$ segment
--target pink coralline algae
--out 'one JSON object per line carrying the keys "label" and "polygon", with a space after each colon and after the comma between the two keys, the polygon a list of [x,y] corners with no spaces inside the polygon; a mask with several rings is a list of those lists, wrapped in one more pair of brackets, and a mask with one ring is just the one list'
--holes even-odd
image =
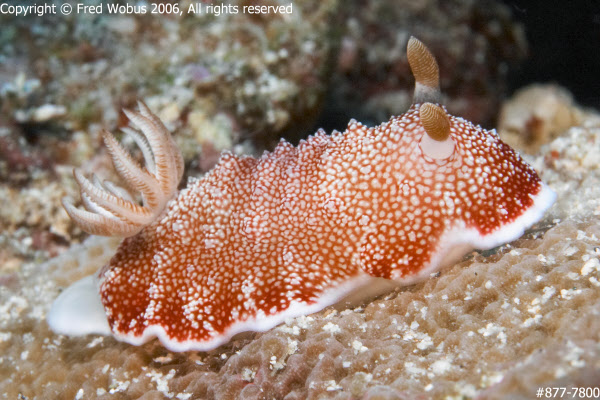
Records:
{"label": "pink coralline algae", "polygon": [[106,333],[138,346],[156,336],[173,351],[210,350],[230,340],[237,332],[267,330],[289,318],[315,312],[342,300],[364,298],[399,285],[407,285],[429,276],[474,248],[487,249],[517,238],[553,204],[555,195],[513,149],[501,141],[496,134],[450,114],[439,103],[439,76],[437,63],[426,47],[414,37],[408,41],[408,58],[416,80],[414,103],[406,113],[372,129],[352,120],[344,133],[319,131],[295,147],[285,141],[258,159],[224,153],[216,167],[201,179],[189,179],[186,189],[176,192],[182,170],[181,157],[163,123],[142,103],[139,113],[128,112],[129,118],[145,135],[128,130],[143,151],[147,168],[139,168],[109,133],[105,138],[117,170],[130,186],[142,193],[143,205],[138,205],[124,190],[95,178],[91,181],[76,172],[86,211],[65,202],[66,210],[83,229],[95,234],[127,236],[110,262],[97,275],[83,279],[59,295],[47,319],[55,332],[69,334]]}

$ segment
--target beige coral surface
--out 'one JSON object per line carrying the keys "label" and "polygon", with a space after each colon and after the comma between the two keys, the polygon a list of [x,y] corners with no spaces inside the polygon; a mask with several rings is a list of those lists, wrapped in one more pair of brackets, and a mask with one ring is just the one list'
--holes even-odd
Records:
{"label": "beige coral surface", "polygon": [[93,272],[111,256],[116,244],[114,239],[91,238],[47,262],[28,262],[16,269],[0,269],[0,398],[55,399],[354,399],[436,398],[441,399],[501,398],[534,399],[537,387],[566,386],[595,387],[600,379],[600,117],[589,113],[580,122],[527,158],[559,196],[556,204],[541,222],[515,242],[484,253],[471,253],[461,262],[421,283],[392,293],[354,309],[331,308],[309,316],[294,319],[267,332],[249,334],[211,352],[170,353],[154,341],[138,348],[104,337],[69,338],[52,334],[44,320],[49,306],[62,288]]}

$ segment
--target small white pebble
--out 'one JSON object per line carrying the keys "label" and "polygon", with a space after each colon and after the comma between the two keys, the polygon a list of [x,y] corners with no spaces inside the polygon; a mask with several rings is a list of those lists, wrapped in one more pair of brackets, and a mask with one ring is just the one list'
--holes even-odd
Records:
{"label": "small white pebble", "polygon": [[443,374],[449,371],[451,367],[451,363],[446,360],[437,360],[430,367],[433,372],[437,375]]}
{"label": "small white pebble", "polygon": [[174,360],[173,359],[171,355],[166,355],[168,356],[160,356],[153,359],[153,361],[157,362],[158,363],[165,364],[169,363]]}
{"label": "small white pebble", "polygon": [[581,275],[575,272],[571,271],[572,272],[568,272],[566,276],[567,276],[568,279],[573,280],[578,280],[581,276]]}
{"label": "small white pebble", "polygon": [[535,305],[535,306],[528,308],[528,312],[534,314],[538,314],[540,310],[541,309],[539,305]]}
{"label": "small white pebble", "polygon": [[546,286],[548,287],[544,287],[543,291],[544,293],[541,300],[542,304],[546,303],[556,292],[556,290],[555,288],[551,286]]}
{"label": "small white pebble", "polygon": [[326,387],[326,391],[333,391],[342,390],[343,388],[339,385],[337,384],[335,380],[325,381]]}
{"label": "small white pebble", "polygon": [[331,334],[341,333],[341,329],[338,325],[331,322],[329,322],[322,327],[322,330],[330,333]]}
{"label": "small white pebble", "polygon": [[99,336],[95,338],[92,341],[85,346],[88,348],[92,348],[103,342],[104,338],[103,336]]}
{"label": "small white pebble", "polygon": [[600,261],[596,258],[592,258],[587,261],[586,261],[581,269],[581,275],[585,276],[589,274],[595,270],[600,272]]}
{"label": "small white pebble", "polygon": [[502,332],[500,332],[501,333],[498,333],[497,337],[500,341],[502,346],[503,345],[506,345],[507,341],[507,337],[506,333]]}
{"label": "small white pebble", "polygon": [[352,346],[354,350],[355,355],[356,354],[364,352],[368,350],[368,348],[364,346],[363,345],[360,341],[356,340],[355,339],[352,343]]}
{"label": "small white pebble", "polygon": [[34,122],[45,122],[55,118],[60,117],[66,114],[66,109],[63,105],[45,104],[34,110],[32,117]]}
{"label": "small white pebble", "polygon": [[568,257],[572,256],[577,253],[578,249],[574,246],[570,246],[564,251],[564,255]]}
{"label": "small white pebble", "polygon": [[561,289],[561,297],[565,299],[565,300],[569,300],[573,298],[575,296],[583,292],[582,291],[581,289]]}
{"label": "small white pebble", "polygon": [[431,338],[427,335],[417,344],[417,348],[420,350],[425,350],[428,348],[433,346],[433,342]]}
{"label": "small white pebble", "polygon": [[526,327],[531,327],[531,326],[540,322],[542,318],[542,315],[539,314],[535,315],[535,316],[524,321],[523,326]]}

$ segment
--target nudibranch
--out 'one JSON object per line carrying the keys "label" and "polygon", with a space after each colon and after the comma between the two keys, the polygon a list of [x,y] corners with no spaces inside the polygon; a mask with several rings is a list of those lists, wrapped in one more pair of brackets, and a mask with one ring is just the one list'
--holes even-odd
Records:
{"label": "nudibranch", "polygon": [[450,115],[440,103],[439,74],[435,58],[421,42],[411,37],[406,50],[415,81],[414,103],[407,112],[371,129],[352,119],[343,133],[318,131],[296,147],[282,140],[271,153],[266,152],[258,159],[223,153],[216,167],[200,179],[190,178],[185,189],[176,190],[183,171],[182,157],[164,124],[142,103],[139,113],[126,111],[129,120],[144,134],[126,128],[143,152],[145,168],[139,166],[108,132],[103,136],[117,171],[129,187],[141,193],[141,206],[125,190],[95,177],[90,180],[75,172],[85,210],[64,201],[65,210],[84,231],[100,235],[120,235],[125,237],[113,258],[96,275],[82,279],[61,293],[48,314],[48,323],[55,332],[72,335],[111,334],[118,339],[138,346],[156,336],[170,351],[211,350],[243,331],[265,331],[291,317],[312,313],[349,298],[371,296],[390,287],[411,284],[429,276],[474,248],[488,249],[518,238],[550,208],[556,197],[530,166],[493,131],[488,131],[461,118]]}

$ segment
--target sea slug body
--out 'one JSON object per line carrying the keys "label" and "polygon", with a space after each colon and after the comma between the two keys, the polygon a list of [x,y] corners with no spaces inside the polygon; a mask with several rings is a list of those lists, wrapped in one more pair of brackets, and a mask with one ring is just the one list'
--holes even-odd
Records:
{"label": "sea slug body", "polygon": [[408,59],[416,79],[414,103],[407,112],[371,129],[353,120],[343,133],[319,131],[295,147],[282,140],[274,150],[257,159],[224,153],[216,167],[201,179],[190,178],[185,189],[176,191],[183,169],[181,156],[164,125],[141,103],[139,113],[127,112],[129,118],[145,135],[128,130],[143,151],[146,169],[139,167],[109,133],[104,137],[118,171],[131,187],[142,193],[143,205],[138,205],[120,188],[94,178],[91,182],[76,172],[86,211],[65,202],[66,210],[83,229],[94,234],[126,236],[113,259],[94,276],[79,281],[59,295],[47,318],[54,332],[68,334],[111,334],[120,340],[139,345],[157,336],[172,351],[211,350],[241,331],[265,331],[289,318],[314,312],[343,299],[369,296],[396,285],[405,285],[421,280],[475,248],[487,249],[517,238],[553,204],[555,195],[513,149],[501,141],[497,134],[450,115],[439,103],[438,65],[429,50],[414,37],[408,41]]}

